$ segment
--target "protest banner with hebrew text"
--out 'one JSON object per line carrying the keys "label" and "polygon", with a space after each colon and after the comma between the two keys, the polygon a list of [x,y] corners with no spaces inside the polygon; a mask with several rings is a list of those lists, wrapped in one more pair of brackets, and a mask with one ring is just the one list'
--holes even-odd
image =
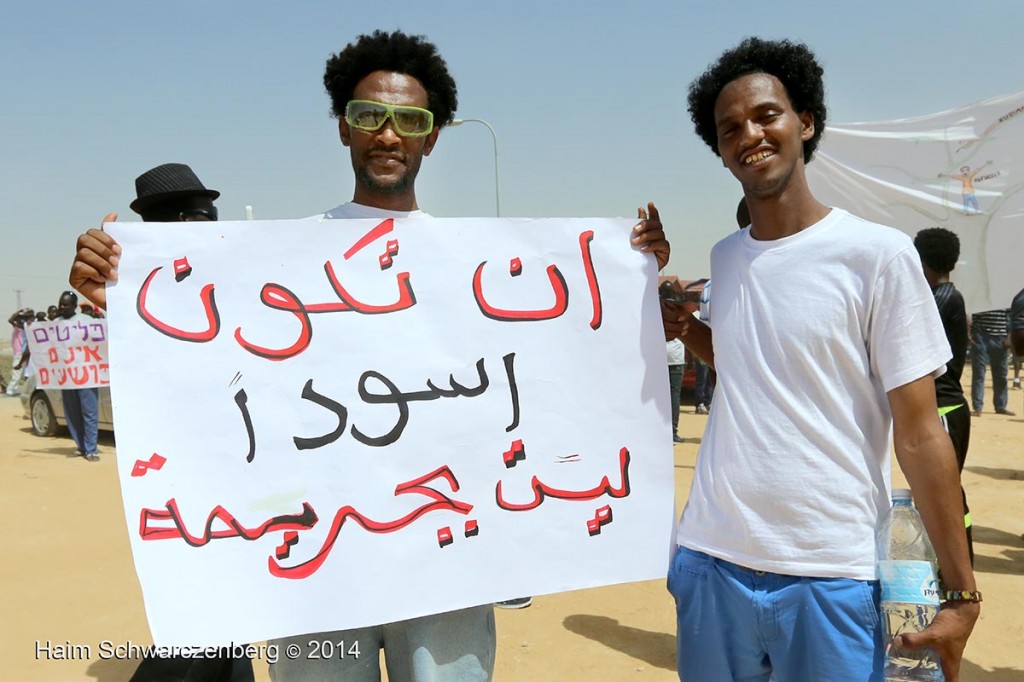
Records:
{"label": "protest banner with hebrew text", "polygon": [[39,388],[68,390],[99,387],[109,385],[109,374],[106,337],[107,331],[106,320],[91,318],[81,313],[70,319],[59,318],[49,321],[34,321],[25,329]]}

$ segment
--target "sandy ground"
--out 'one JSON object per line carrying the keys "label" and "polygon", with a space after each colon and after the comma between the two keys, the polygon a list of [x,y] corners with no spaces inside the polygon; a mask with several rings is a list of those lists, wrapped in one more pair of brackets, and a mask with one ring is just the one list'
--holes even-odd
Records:
{"label": "sandy ground", "polygon": [[[0,398],[0,479],[2,483],[2,517],[11,521],[5,539],[8,554],[0,596],[0,657],[8,680],[98,680],[109,682],[128,680],[137,662],[102,659],[100,642],[147,644],[151,642],[130,551],[116,474],[112,436],[101,436],[101,463],[90,463],[70,456],[75,447],[68,437],[40,438],[33,435],[17,399]],[[495,681],[637,680],[675,681],[674,608],[661,580],[541,597],[529,609],[497,612],[498,649]],[[986,598],[981,617],[967,650],[962,681],[1024,681],[1024,539],[1024,418],[999,416],[990,412],[973,420],[972,442],[963,479],[974,517],[978,580]],[[674,448],[678,508],[684,504],[705,419],[685,407],[679,429],[686,442]],[[46,643],[80,645],[76,660],[46,660],[36,649]],[[1011,408],[1024,416],[1024,391],[1011,391]],[[256,662],[257,680],[269,680],[265,663]]]}

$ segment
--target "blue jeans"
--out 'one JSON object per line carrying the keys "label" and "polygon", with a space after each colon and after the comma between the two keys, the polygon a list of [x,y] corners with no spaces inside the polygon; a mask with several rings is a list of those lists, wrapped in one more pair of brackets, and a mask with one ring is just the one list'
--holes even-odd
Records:
{"label": "blue jeans", "polygon": [[97,453],[98,425],[98,388],[87,388],[83,389],[61,390],[65,418],[70,434],[80,452],[84,455]]}
{"label": "blue jeans", "polygon": [[1008,402],[1007,376],[1008,351],[1004,344],[1005,338],[988,335],[972,325],[971,332],[971,359],[972,375],[971,398],[973,410],[977,412],[983,410],[986,367],[990,365],[992,370],[993,398],[994,406],[997,411],[1006,410]]}
{"label": "blue jeans", "polygon": [[679,679],[685,682],[768,682],[771,678],[780,682],[806,681],[882,682],[883,658],[879,583],[838,578],[810,578],[755,571],[679,546],[669,572],[668,587],[677,603],[677,643]]}
{"label": "blue jeans", "polygon": [[[379,650],[383,647],[389,680],[405,682],[489,682],[493,673],[496,644],[493,606],[489,604],[460,610],[370,627],[289,637],[270,641],[279,648],[279,660],[269,667],[272,682],[380,682]],[[359,657],[348,654],[354,643],[358,643]],[[292,659],[286,654],[289,646],[301,655]],[[329,645],[334,656],[324,656]],[[338,650],[342,643],[345,653],[343,657]]]}
{"label": "blue jeans", "polygon": [[669,381],[671,397],[671,409],[672,431],[673,435],[677,435],[678,423],[681,400],[681,395],[684,367],[683,365],[669,365]]}

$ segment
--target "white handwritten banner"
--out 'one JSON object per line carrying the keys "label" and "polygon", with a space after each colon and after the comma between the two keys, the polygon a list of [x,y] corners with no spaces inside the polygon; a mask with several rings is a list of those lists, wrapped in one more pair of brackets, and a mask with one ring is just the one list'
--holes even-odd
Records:
{"label": "white handwritten banner", "polygon": [[44,322],[34,321],[26,329],[33,364],[36,368],[37,384],[40,388],[55,389],[78,389],[104,386],[109,384],[108,360],[106,339],[107,329],[105,319],[93,319],[80,314],[73,319],[58,319]]}
{"label": "white handwritten banner", "polygon": [[129,533],[153,635],[158,644],[221,644],[377,624],[516,597],[662,577],[673,519],[673,480],[667,378],[653,258],[628,244],[633,220],[401,219],[107,225],[124,248],[117,284],[108,288],[113,402],[118,435],[118,461]]}
{"label": "white handwritten banner", "polygon": [[1024,250],[1024,111],[1024,91],[928,116],[877,123],[862,123],[827,127],[820,147],[807,171],[814,194],[824,203],[844,208],[869,220],[895,227],[911,235],[927,227],[943,227],[957,233],[961,242],[961,258],[951,277],[963,294],[969,313],[1008,307],[1022,285],[1020,255]]}

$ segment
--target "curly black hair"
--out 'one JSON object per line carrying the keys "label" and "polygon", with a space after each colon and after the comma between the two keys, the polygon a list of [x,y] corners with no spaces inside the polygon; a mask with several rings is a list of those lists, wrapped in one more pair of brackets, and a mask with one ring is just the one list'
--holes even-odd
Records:
{"label": "curly black hair", "polygon": [[376,71],[385,71],[405,74],[418,79],[428,93],[428,108],[434,115],[436,126],[441,127],[451,123],[458,103],[456,85],[436,47],[423,36],[409,35],[399,30],[389,33],[377,29],[370,35],[363,34],[327,60],[324,76],[324,84],[332,102],[332,114],[341,119],[348,102],[352,99],[355,88],[362,79]]}
{"label": "curly black hair", "polygon": [[933,270],[941,274],[948,274],[954,269],[960,255],[960,242],[957,234],[945,228],[935,227],[919,230],[914,239],[914,243],[923,263]]}
{"label": "curly black hair", "polygon": [[803,143],[804,163],[810,162],[825,127],[826,113],[823,71],[810,49],[804,43],[794,43],[788,40],[771,41],[749,36],[736,47],[726,52],[699,77],[689,85],[688,108],[697,133],[718,156],[718,139],[714,116],[714,110],[719,95],[724,87],[734,80],[753,73],[765,73],[778,79],[784,86],[795,111],[799,113],[811,112],[815,127],[814,136]]}

